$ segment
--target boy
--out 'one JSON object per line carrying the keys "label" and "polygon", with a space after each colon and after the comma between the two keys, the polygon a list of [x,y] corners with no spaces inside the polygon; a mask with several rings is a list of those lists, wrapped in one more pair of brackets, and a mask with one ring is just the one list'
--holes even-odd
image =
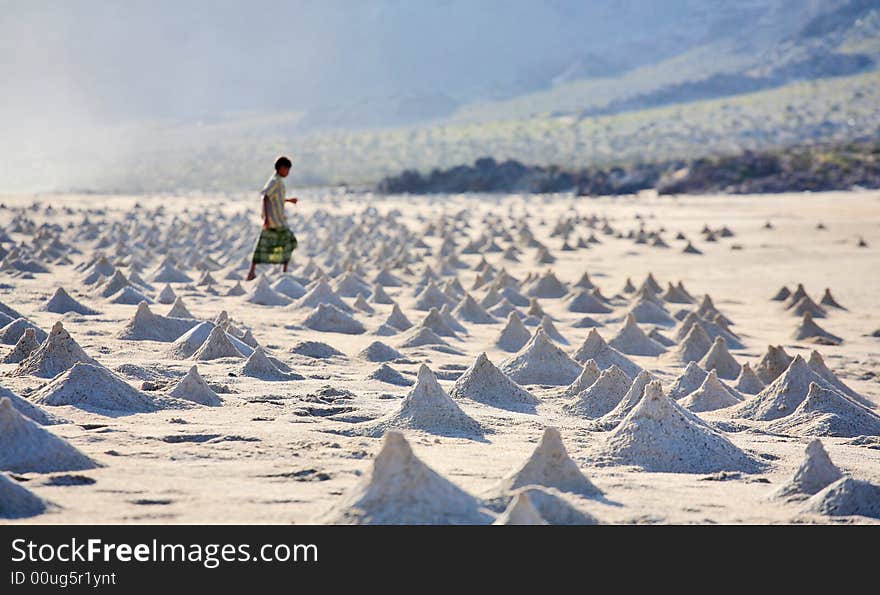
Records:
{"label": "boy", "polygon": [[254,280],[256,265],[261,263],[274,264],[283,264],[283,271],[287,272],[287,266],[292,252],[297,246],[297,239],[288,227],[284,207],[285,202],[296,204],[299,200],[294,197],[285,199],[286,189],[283,180],[289,173],[292,163],[288,157],[280,156],[275,163],[276,173],[267,182],[261,191],[262,201],[263,224],[261,233],[255,248],[250,269],[246,281]]}

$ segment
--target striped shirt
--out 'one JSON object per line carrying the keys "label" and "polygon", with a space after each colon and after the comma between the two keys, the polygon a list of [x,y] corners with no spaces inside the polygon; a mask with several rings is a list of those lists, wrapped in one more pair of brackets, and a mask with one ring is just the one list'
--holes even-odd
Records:
{"label": "striped shirt", "polygon": [[284,202],[286,191],[285,185],[281,176],[275,173],[267,182],[261,191],[261,196],[266,196],[266,216],[269,228],[276,228],[287,227],[287,222],[284,207]]}

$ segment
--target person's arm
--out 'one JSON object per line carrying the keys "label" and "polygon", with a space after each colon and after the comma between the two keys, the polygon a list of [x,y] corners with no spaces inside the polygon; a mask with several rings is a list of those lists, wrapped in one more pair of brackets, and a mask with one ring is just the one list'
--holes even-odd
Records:
{"label": "person's arm", "polygon": [[294,197],[290,197],[292,198],[287,198],[286,197],[285,202],[291,202],[289,203],[295,204],[298,202],[298,198]]}
{"label": "person's arm", "polygon": [[263,225],[263,229],[269,229],[268,212],[268,197],[264,194],[262,198],[262,207]]}

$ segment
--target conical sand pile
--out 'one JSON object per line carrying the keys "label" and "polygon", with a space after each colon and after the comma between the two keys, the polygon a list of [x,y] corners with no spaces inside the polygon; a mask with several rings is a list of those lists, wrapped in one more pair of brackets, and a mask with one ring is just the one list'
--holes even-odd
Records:
{"label": "conical sand pile", "polygon": [[245,299],[249,303],[268,306],[284,306],[290,304],[292,300],[287,296],[276,291],[270,286],[268,281],[264,276],[260,276],[254,289]]}
{"label": "conical sand pile", "polygon": [[21,338],[27,329],[32,329],[36,340],[41,343],[49,336],[32,322],[24,318],[16,318],[4,326],[0,330],[0,343],[11,345],[15,345]]}
{"label": "conical sand pile", "polygon": [[391,312],[385,322],[385,324],[400,331],[405,331],[412,328],[413,324],[405,315],[397,304],[394,304]]}
{"label": "conical sand pile", "polygon": [[450,391],[451,396],[457,398],[467,398],[491,406],[509,410],[534,412],[535,407],[539,402],[537,398],[514,382],[498,369],[488,358],[485,353],[481,353],[474,362],[458,379]]}
{"label": "conical sand pile", "polygon": [[827,367],[823,358],[818,351],[812,350],[808,363],[809,367],[832,387],[847,396],[865,406],[872,408],[876,406],[868,399],[864,397],[852,389],[839,379],[837,375]]}
{"label": "conical sand pile", "polygon": [[240,350],[235,346],[228,335],[221,326],[214,326],[205,340],[192,355],[191,358],[199,361],[205,361],[227,357],[238,358],[244,357]]}
{"label": "conical sand pile", "polygon": [[70,312],[74,312],[83,315],[96,315],[100,312],[82,304],[75,299],[62,287],[58,287],[52,296],[41,308],[41,310],[60,314]]}
{"label": "conical sand pile", "polygon": [[502,350],[510,352],[515,352],[521,349],[531,338],[531,334],[514,311],[508,314],[507,321],[504,327],[500,332],[495,342],[495,346]]}
{"label": "conical sand pile", "polygon": [[668,358],[682,363],[695,362],[702,360],[712,347],[713,343],[700,324],[693,324],[690,329],[682,341],[676,347],[669,351]]}
{"label": "conical sand pile", "polygon": [[157,302],[163,304],[173,304],[177,296],[170,284],[166,284],[158,295],[156,299]]}
{"label": "conical sand pile", "polygon": [[591,386],[577,394],[573,399],[563,405],[562,409],[568,414],[590,419],[596,419],[608,413],[615,408],[630,388],[632,381],[625,373],[616,366],[612,366],[602,372],[597,380]]}
{"label": "conical sand pile", "polygon": [[581,366],[551,341],[543,330],[539,328],[531,339],[521,350],[501,364],[500,369],[515,382],[521,385],[530,384],[538,384],[558,386],[567,385],[574,381],[580,374]]}
{"label": "conical sand pile", "polygon": [[448,396],[439,384],[434,374],[426,365],[422,364],[419,368],[416,384],[407,395],[397,410],[373,422],[368,422],[355,429],[355,433],[373,436],[380,436],[393,429],[407,429],[420,430],[433,434],[449,436],[481,437],[484,431],[480,424],[463,412],[456,402]]}
{"label": "conical sand pile", "polygon": [[804,511],[810,513],[831,516],[862,516],[880,519],[880,486],[869,482],[848,477],[843,477],[814,495],[806,501]]}
{"label": "conical sand pile", "polygon": [[453,315],[462,320],[476,324],[492,324],[498,322],[495,318],[486,311],[480,304],[476,302],[470,294],[466,294],[465,296],[452,312]]}
{"label": "conical sand pile", "polygon": [[51,433],[17,411],[8,398],[0,398],[0,471],[10,471],[16,473],[47,473],[91,469],[97,467],[96,463],[65,440]]}
{"label": "conical sand pile", "polygon": [[40,344],[36,337],[36,331],[32,328],[27,328],[16,343],[13,348],[3,359],[3,363],[18,363],[24,360],[32,353],[39,348]]}
{"label": "conical sand pile", "polygon": [[807,445],[804,460],[796,470],[791,479],[773,492],[772,497],[789,500],[803,500],[816,493],[843,477],[841,471],[834,465],[819,439],[815,439]]}
{"label": "conical sand pile", "polygon": [[433,308],[439,309],[445,304],[451,307],[455,306],[454,301],[443,293],[432,280],[416,297],[415,308],[423,311],[427,311]]}
{"label": "conical sand pile", "polygon": [[188,319],[194,319],[196,318],[187,308],[182,297],[176,297],[171,308],[167,314],[168,317]]}
{"label": "conical sand pile", "polygon": [[26,417],[41,425],[52,425],[66,421],[48,413],[5,387],[0,386],[0,399],[5,398],[9,399],[13,407],[20,413]]}
{"label": "conical sand pile", "polygon": [[666,348],[649,338],[641,329],[638,325],[633,314],[628,314],[625,322],[623,326],[618,332],[608,343],[612,347],[623,353],[631,355],[656,356],[666,352]]}
{"label": "conical sand pile", "polygon": [[680,400],[699,388],[705,380],[708,374],[695,362],[690,362],[679,376],[675,378],[669,388],[668,395],[672,400]]}
{"label": "conical sand pile", "polygon": [[825,330],[814,321],[813,316],[810,312],[806,312],[803,316],[802,320],[794,332],[792,336],[795,340],[815,343],[825,345],[840,345],[843,341],[843,339]]}
{"label": "conical sand pile", "polygon": [[4,473],[0,473],[0,519],[18,519],[36,516],[45,512],[48,506],[46,502],[23,486],[19,484]]}
{"label": "conical sand pile", "polygon": [[26,358],[22,360],[12,374],[17,376],[32,375],[47,378],[51,378],[71,368],[74,364],[81,362],[98,365],[96,361],[87,355],[79,345],[64,328],[61,321],[56,321],[45,341],[33,352]]}
{"label": "conical sand pile", "polygon": [[530,285],[526,291],[526,295],[530,297],[545,298],[562,298],[568,291],[566,287],[555,275],[551,270],[548,270],[539,277]]}
{"label": "conical sand pile", "polygon": [[369,380],[374,380],[387,383],[398,386],[409,386],[413,385],[413,381],[403,375],[398,371],[387,364],[383,363],[376,369],[371,372],[366,378]]}
{"label": "conical sand pile", "polygon": [[587,389],[599,378],[601,371],[594,360],[587,360],[580,374],[563,392],[560,396],[570,398]]}
{"label": "conical sand pile", "polygon": [[197,366],[193,365],[186,374],[174,387],[168,394],[172,397],[189,401],[209,406],[217,406],[222,405],[221,399],[210,387],[204,380],[198,371]]}
{"label": "conical sand pile", "polygon": [[549,316],[545,314],[541,319],[540,327],[552,341],[566,345],[570,342],[558,331],[558,330]]}
{"label": "conical sand pile", "polygon": [[390,361],[404,357],[403,354],[392,347],[379,341],[373,341],[365,348],[358,353],[358,357],[367,361],[374,362],[385,362]]}
{"label": "conical sand pile", "polygon": [[740,372],[734,384],[734,388],[741,393],[751,395],[755,395],[762,391],[765,387],[764,383],[760,380],[750,366],[748,362],[742,365]]}
{"label": "conical sand pile", "polygon": [[644,396],[596,451],[598,459],[607,463],[635,465],[652,472],[695,473],[710,473],[720,471],[734,471],[753,472],[761,468],[757,462],[730,442],[727,438],[673,401],[664,395],[659,382],[652,382],[645,389]]}
{"label": "conical sand pile", "polygon": [[728,350],[726,340],[722,337],[716,337],[711,348],[699,363],[702,368],[708,371],[713,370],[722,378],[731,380],[735,380],[740,372],[741,366],[732,356]]}
{"label": "conical sand pile", "polygon": [[524,492],[520,492],[513,498],[508,506],[505,510],[493,523],[493,525],[546,525],[550,523],[543,519],[532,503],[528,494]]}
{"label": "conical sand pile", "polygon": [[546,428],[538,445],[526,461],[498,484],[492,491],[493,495],[507,494],[522,487],[534,485],[546,487],[588,498],[599,496],[602,492],[588,479],[568,454],[558,429],[551,427]]}
{"label": "conical sand pile", "polygon": [[812,315],[815,318],[825,318],[827,315],[826,311],[812,300],[809,296],[804,296],[789,309],[790,313],[794,316],[801,317],[808,313]]}
{"label": "conical sand pile", "polygon": [[288,274],[284,274],[274,283],[270,286],[274,291],[292,299],[298,299],[304,296],[308,292],[298,281]]}
{"label": "conical sand pile", "polygon": [[606,369],[615,364],[631,378],[637,376],[641,368],[617,350],[607,344],[595,328],[590,330],[589,334],[577,351],[573,355],[574,360],[582,364],[592,358],[600,369]]}
{"label": "conical sand pile", "polygon": [[247,359],[241,370],[241,375],[251,377],[272,381],[301,380],[305,378],[300,375],[282,371],[270,360],[261,346],[257,346]]}
{"label": "conical sand pile", "polygon": [[315,308],[322,304],[332,305],[344,312],[351,313],[352,309],[336,294],[325,279],[321,277],[307,293],[290,305],[291,308]]}
{"label": "conical sand pile", "polygon": [[117,335],[118,338],[130,340],[147,340],[165,342],[173,342],[199,323],[193,319],[172,318],[154,314],[146,302],[141,302],[138,306],[134,316]]}
{"label": "conical sand pile", "polygon": [[741,399],[730,391],[718,378],[716,371],[714,369],[709,371],[705,379],[699,388],[688,395],[679,401],[680,405],[693,412],[699,412],[712,411],[732,406],[741,403]]}
{"label": "conical sand pile", "polygon": [[317,341],[302,341],[290,348],[290,352],[299,355],[315,359],[327,359],[336,356],[343,356],[344,354],[330,345]]}
{"label": "conical sand pile", "polygon": [[334,305],[321,303],[303,321],[303,325],[314,330],[326,332],[331,332],[347,334],[361,334],[367,331],[364,326],[345,311],[341,310]]}
{"label": "conical sand pile", "polygon": [[778,420],[769,426],[768,430],[779,433],[804,436],[830,436],[835,437],[880,436],[880,416],[829,387],[823,387],[813,381],[809,386],[807,396],[790,415]]}
{"label": "conical sand pile", "polygon": [[329,523],[340,524],[388,525],[487,524],[492,520],[490,515],[483,511],[478,500],[465,492],[440,475],[415,456],[409,444],[401,433],[391,430],[384,437],[380,450],[369,467],[356,483],[333,507],[322,520]]}
{"label": "conical sand pile", "polygon": [[639,374],[633,381],[626,393],[614,408],[597,420],[597,427],[606,430],[611,430],[616,427],[637,404],[643,398],[645,387],[656,379],[650,372],[643,370]]}
{"label": "conical sand pile", "polygon": [[434,345],[438,346],[449,347],[448,343],[430,329],[420,326],[410,330],[399,345],[402,348],[411,348],[429,345]]}
{"label": "conical sand pile", "polygon": [[575,293],[572,297],[567,300],[566,309],[571,312],[584,313],[610,313],[612,310],[593,295],[587,290],[582,289]]}
{"label": "conical sand pile", "polygon": [[759,379],[766,385],[770,384],[780,376],[789,366],[793,358],[785,352],[782,346],[776,346],[768,345],[767,350],[755,368],[755,372]]}
{"label": "conical sand pile", "polygon": [[654,302],[649,300],[643,299],[633,305],[628,311],[627,314],[633,316],[636,321],[643,324],[650,324],[661,325],[671,327],[676,325],[677,321],[671,316],[661,307]]}
{"label": "conical sand pile", "polygon": [[519,494],[528,495],[529,500],[542,519],[552,525],[596,525],[600,523],[596,518],[572,505],[569,501],[572,497],[556,489],[533,485],[514,490],[507,495],[495,500],[500,503],[508,501],[508,507]]}
{"label": "conical sand pile", "polygon": [[82,363],[77,363],[69,370],[55,378],[35,393],[31,398],[35,403],[50,406],[70,405],[88,411],[124,413],[150,412],[172,404],[159,402],[151,396],[132,387],[121,378],[105,367]]}
{"label": "conical sand pile", "polygon": [[820,303],[821,305],[833,308],[845,310],[845,308],[838,303],[831,293],[830,288],[826,288],[822,298],[821,297]]}
{"label": "conical sand pile", "polygon": [[791,414],[806,397],[811,383],[815,383],[822,387],[829,387],[827,383],[810,368],[800,355],[797,355],[784,373],[766,387],[752,399],[746,401],[731,412],[731,416],[738,418],[766,421],[774,420]]}
{"label": "conical sand pile", "polygon": [[444,318],[436,308],[431,308],[429,312],[419,324],[419,326],[429,329],[438,335],[444,337],[457,337],[456,332]]}

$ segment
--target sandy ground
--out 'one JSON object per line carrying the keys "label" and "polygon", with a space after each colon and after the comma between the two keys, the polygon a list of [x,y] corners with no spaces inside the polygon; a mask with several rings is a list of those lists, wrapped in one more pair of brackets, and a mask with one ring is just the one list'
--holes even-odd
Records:
{"label": "sandy ground", "polygon": [[[220,297],[175,285],[195,316],[209,320],[222,310],[251,327],[257,339],[308,379],[294,382],[269,382],[227,375],[241,364],[224,360],[198,364],[207,381],[229,385],[224,406],[104,418],[69,407],[51,408],[74,423],[50,427],[105,467],[75,474],[95,480],[90,485],[46,486],[46,476],[27,474],[26,486],[58,507],[47,514],[16,522],[57,523],[311,523],[357,480],[378,448],[379,439],[338,436],[324,430],[351,426],[344,421],[303,414],[307,395],[326,385],[354,392],[352,416],[373,417],[395,408],[408,389],[363,379],[379,365],[354,358],[359,350],[377,338],[395,347],[401,338],[372,335],[391,308],[378,304],[375,316],[358,314],[368,333],[354,336],[293,328],[307,312],[248,304],[242,297]],[[569,196],[412,198],[360,196],[343,198],[305,192],[294,212],[305,214],[312,210],[355,211],[369,204],[380,210],[399,208],[414,230],[425,225],[415,218],[466,209],[475,236],[484,212],[528,214],[535,234],[559,258],[551,267],[562,280],[573,284],[586,269],[606,296],[617,293],[628,276],[638,285],[649,271],[662,283],[681,280],[692,294],[710,293],[717,307],[733,321],[747,348],[733,352],[738,361],[756,363],[768,344],[783,344],[788,352],[808,355],[813,346],[790,339],[799,320],[768,299],[781,286],[802,282],[817,302],[826,286],[849,311],[836,311],[819,324],[846,340],[841,347],[819,346],[829,366],[856,391],[880,404],[880,339],[867,336],[880,325],[880,192],[724,197],[573,199]],[[571,455],[606,496],[606,501],[582,501],[581,506],[602,521],[614,523],[770,523],[831,520],[800,515],[798,506],[770,501],[766,496],[800,464],[807,439],[786,438],[747,431],[729,434],[731,441],[770,464],[766,472],[715,482],[702,475],[645,472],[630,467],[591,467],[586,453],[603,434],[588,431],[582,420],[563,414],[556,390],[536,389],[534,394],[545,397],[535,415],[510,413],[468,401],[464,411],[495,431],[482,442],[407,432],[417,456],[472,494],[482,494],[527,457],[547,424],[559,427]],[[0,299],[48,330],[59,315],[37,310],[59,284],[103,314],[95,317],[64,316],[65,326],[89,354],[110,368],[132,363],[167,379],[178,378],[193,363],[167,358],[167,344],[113,338],[135,311],[135,306],[109,304],[87,293],[78,273],[69,265],[26,279],[0,274]],[[561,239],[548,237],[556,218],[574,211],[608,217],[619,230],[636,229],[638,213],[650,229],[665,226],[672,249],[660,249],[599,235],[603,243],[589,250],[560,252]],[[252,197],[115,197],[42,195],[36,201],[75,208],[103,206],[122,216],[137,202],[145,206],[164,204],[168,209],[199,208],[258,211]],[[448,389],[454,375],[484,350],[496,364],[510,355],[492,347],[502,324],[468,326],[469,335],[452,344],[467,355],[456,356],[419,348],[406,354],[449,376],[440,383]],[[856,477],[880,483],[880,449],[846,444],[847,438],[822,439],[835,464]],[[679,229],[696,240],[703,225],[730,227],[737,236],[714,243],[696,242],[704,255],[684,255],[672,237]],[[566,312],[561,300],[540,300],[574,351],[588,332],[570,325],[584,315]],[[323,362],[289,354],[290,345],[305,339],[327,342],[349,356]],[[492,253],[486,259],[519,278],[548,267],[534,263],[534,250],[527,249],[522,262],[511,265]],[[681,369],[656,358],[631,357],[668,383]],[[413,322],[420,320],[410,288],[387,288]],[[20,393],[42,386],[44,379],[1,377],[0,383]],[[167,442],[167,436],[212,435],[217,438],[199,442]],[[31,196],[6,196],[5,205],[28,205],[36,199]],[[65,215],[31,214],[35,221],[66,222]],[[599,331],[609,340],[620,324],[613,321]],[[469,289],[476,273],[464,269],[460,282]],[[414,378],[417,364],[393,366]],[[599,320],[620,319],[621,311],[608,315],[590,315]],[[864,517],[853,517],[832,522],[872,522]],[[0,209],[0,224],[7,225],[11,213]],[[475,265],[480,255],[463,255],[461,260]],[[152,310],[163,315],[169,307],[157,303]],[[870,247],[857,248],[857,237],[863,236]],[[317,241],[304,233],[300,242]],[[762,228],[769,219],[776,229]],[[828,230],[815,230],[821,220]]]}

